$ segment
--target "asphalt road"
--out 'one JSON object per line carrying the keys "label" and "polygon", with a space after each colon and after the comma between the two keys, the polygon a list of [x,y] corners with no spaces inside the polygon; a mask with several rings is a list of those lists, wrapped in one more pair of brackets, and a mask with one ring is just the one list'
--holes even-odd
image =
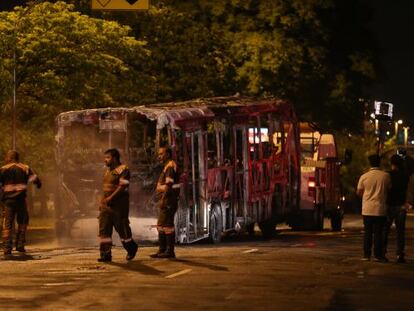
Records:
{"label": "asphalt road", "polygon": [[362,253],[362,226],[359,215],[346,218],[344,232],[294,232],[282,226],[277,237],[267,241],[262,240],[259,233],[253,239],[246,236],[228,238],[220,245],[201,244],[176,247],[177,260],[152,259],[147,256],[157,249],[153,246],[142,246],[136,259],[126,263],[124,249],[115,246],[113,264],[96,263],[98,252],[97,247],[64,247],[53,241],[49,241],[43,236],[36,240],[37,232],[30,232],[32,241],[25,256],[15,255],[12,260],[0,260],[0,310],[253,310],[414,310],[412,299],[414,292],[414,216],[408,218],[407,243],[408,263],[399,265],[394,262],[395,234],[390,237],[389,263],[364,262],[360,260]]}

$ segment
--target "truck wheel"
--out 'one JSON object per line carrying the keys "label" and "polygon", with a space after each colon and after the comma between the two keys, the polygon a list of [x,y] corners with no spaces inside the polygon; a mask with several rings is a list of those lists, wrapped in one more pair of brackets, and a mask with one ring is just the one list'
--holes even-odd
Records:
{"label": "truck wheel", "polygon": [[210,228],[209,237],[210,241],[214,244],[217,244],[221,242],[222,234],[222,220],[221,216],[219,212],[219,208],[215,207],[212,211],[210,217]]}
{"label": "truck wheel", "polygon": [[342,229],[342,223],[343,217],[342,213],[339,212],[341,211],[333,211],[331,214],[331,225],[332,231],[341,231]]}
{"label": "truck wheel", "polygon": [[317,205],[314,211],[314,224],[313,229],[318,231],[322,231],[324,227],[324,207],[321,205]]}

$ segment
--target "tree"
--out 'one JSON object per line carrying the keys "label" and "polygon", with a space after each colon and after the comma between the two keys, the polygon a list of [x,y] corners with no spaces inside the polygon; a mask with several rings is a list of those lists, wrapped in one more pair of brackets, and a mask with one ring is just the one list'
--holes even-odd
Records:
{"label": "tree", "polygon": [[[0,51],[1,55],[0,68],[0,96],[3,120],[10,114],[11,93],[13,89],[12,71],[16,70],[17,110],[22,131],[31,133],[32,138],[53,128],[53,122],[56,115],[62,111],[95,107],[129,105],[146,100],[150,102],[155,81],[145,68],[151,62],[150,53],[145,46],[145,41],[139,41],[128,35],[132,29],[115,22],[92,18],[74,11],[72,6],[63,2],[51,3],[46,2],[30,7],[20,7],[11,12],[0,13]],[[19,144],[19,148],[25,149],[25,145]],[[24,138],[20,137],[20,142],[25,142]],[[54,136],[49,135],[49,141]],[[12,58],[16,55],[16,61]]]}
{"label": "tree", "polygon": [[[177,99],[215,94],[233,94],[237,92],[248,95],[261,95],[268,94],[292,100],[300,116],[305,120],[317,122],[326,128],[360,130],[362,125],[363,108],[357,99],[365,97],[365,90],[376,77],[375,41],[365,27],[372,13],[357,0],[289,0],[259,0],[217,0],[203,1],[153,0],[149,12],[137,14],[90,12],[85,0],[66,0],[77,4],[78,9],[91,14],[117,20],[133,27],[136,38],[144,38],[149,41],[149,47],[154,54],[155,71],[161,83],[160,99],[167,98]],[[211,78],[210,72],[217,77],[216,83],[200,81],[206,88],[199,88],[200,92],[192,92],[193,84],[204,71],[185,62],[195,60],[205,61],[211,67],[208,57],[212,50],[218,56],[218,64],[222,64],[219,71],[212,70],[206,73],[207,81]],[[171,64],[175,76],[167,71]],[[206,35],[205,28],[212,36]],[[184,90],[188,84],[190,91]]]}

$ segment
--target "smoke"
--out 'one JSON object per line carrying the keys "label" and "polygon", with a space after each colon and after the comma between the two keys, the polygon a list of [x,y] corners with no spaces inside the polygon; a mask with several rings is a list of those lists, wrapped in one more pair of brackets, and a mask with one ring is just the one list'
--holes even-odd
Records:
{"label": "smoke", "polygon": [[[97,245],[99,204],[103,193],[103,176],[106,170],[103,162],[105,151],[110,148],[117,148],[121,155],[121,162],[128,165],[131,175],[131,179],[129,187],[130,201],[130,223],[134,238],[139,241],[153,241],[157,239],[156,222],[157,211],[154,189],[159,172],[156,167],[156,159],[153,148],[155,139],[155,123],[144,124],[120,109],[104,111],[88,110],[81,112],[63,114],[59,117],[56,156],[58,173],[55,177],[54,186],[56,230],[58,238],[62,245],[70,245],[75,239],[77,246]],[[113,238],[116,244],[120,244],[119,238],[114,230]]]}
{"label": "smoke", "polygon": [[[88,218],[86,219],[80,219],[75,222],[72,227],[70,234],[71,238],[76,240],[82,244],[95,244],[96,246],[98,231],[98,219]],[[157,218],[146,218],[130,217],[130,224],[133,236],[134,239],[138,241],[156,241],[158,238],[158,234],[155,226],[157,222]],[[115,245],[121,245],[121,242],[117,233],[114,231],[112,238]],[[64,242],[67,243],[68,241]]]}

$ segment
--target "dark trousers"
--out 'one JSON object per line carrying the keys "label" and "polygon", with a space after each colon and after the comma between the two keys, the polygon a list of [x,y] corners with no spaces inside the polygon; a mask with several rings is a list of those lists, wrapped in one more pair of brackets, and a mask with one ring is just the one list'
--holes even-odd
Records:
{"label": "dark trousers", "polygon": [[388,238],[392,224],[394,221],[396,226],[397,244],[397,256],[404,256],[405,240],[405,229],[406,215],[406,211],[403,206],[390,206],[389,209],[387,220],[384,230],[384,253],[386,253],[388,242]]}
{"label": "dark trousers", "polygon": [[99,219],[99,236],[103,239],[107,239],[112,237],[113,229],[114,227],[121,239],[123,241],[131,239],[132,235],[131,229],[129,223],[128,214],[124,212],[104,206],[102,206],[100,210]]}
{"label": "dark trousers", "polygon": [[371,257],[371,252],[373,241],[374,239],[374,255],[377,259],[383,257],[383,235],[384,229],[386,222],[386,216],[363,216],[364,228],[364,257]]}
{"label": "dark trousers", "polygon": [[25,237],[29,220],[29,216],[25,197],[20,197],[18,198],[4,201],[3,220],[3,227],[2,231],[3,245],[4,250],[7,251],[11,250],[13,245],[12,241],[13,227],[16,218],[18,226],[16,233],[16,247],[25,247]]}
{"label": "dark trousers", "polygon": [[157,226],[158,231],[167,235],[174,234],[175,228],[174,221],[176,212],[178,207],[178,203],[177,199],[174,198],[168,201],[162,202],[161,201],[158,207],[159,209],[159,213],[158,217]]}

